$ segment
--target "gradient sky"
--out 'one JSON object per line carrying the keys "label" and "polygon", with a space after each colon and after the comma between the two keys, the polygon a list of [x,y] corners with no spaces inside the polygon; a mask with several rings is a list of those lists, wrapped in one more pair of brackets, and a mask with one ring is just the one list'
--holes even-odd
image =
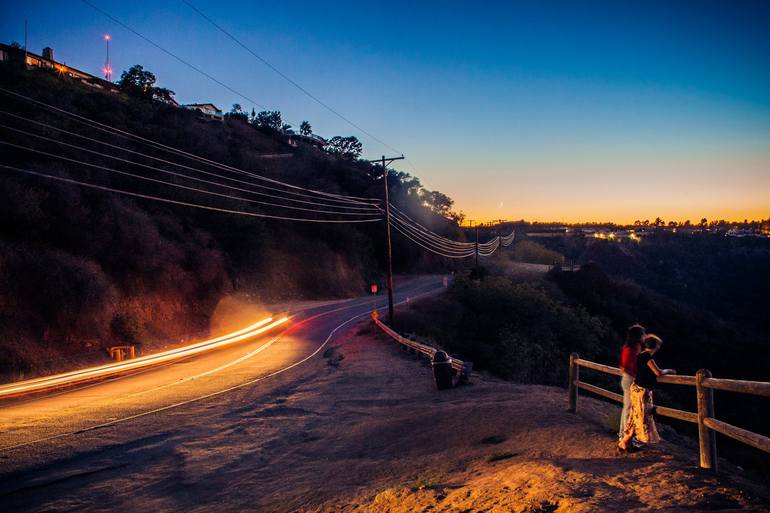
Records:
{"label": "gradient sky", "polygon": [[[449,2],[249,2],[193,0],[194,4],[263,57],[334,108],[408,157],[400,168],[419,177],[425,186],[449,194],[469,219],[592,220],[632,221],[636,219],[770,218],[770,2]],[[228,39],[179,0],[164,2],[91,0],[117,18],[270,109],[278,109],[294,125],[307,118],[320,136],[355,135],[364,143],[365,157],[394,153],[326,111]],[[179,102],[212,102],[225,109],[237,101],[250,111],[253,105],[177,62],[77,0],[4,2],[0,19],[0,41],[24,40],[24,20],[29,19],[29,49],[39,53],[44,46],[53,46],[57,60],[97,74],[104,63],[103,34],[110,33],[114,75],[138,62],[159,76],[159,84],[176,91]]]}

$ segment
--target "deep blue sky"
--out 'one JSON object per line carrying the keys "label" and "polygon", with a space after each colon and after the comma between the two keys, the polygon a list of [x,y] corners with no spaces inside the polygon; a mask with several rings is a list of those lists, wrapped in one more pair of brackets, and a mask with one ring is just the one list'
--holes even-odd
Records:
{"label": "deep blue sky", "polygon": [[[586,219],[632,220],[637,218],[768,217],[770,211],[770,2],[380,2],[249,2],[194,0],[194,4],[289,76],[362,127],[407,155],[403,169],[419,176],[426,186],[447,192],[471,218]],[[179,0],[164,2],[92,0],[114,16],[268,108],[280,110],[292,125],[307,118],[321,136],[356,134],[364,143],[367,156],[393,153],[321,108],[215,29]],[[23,19],[29,19],[29,48],[37,53],[46,45],[53,46],[58,60],[96,74],[104,63],[103,33],[112,34],[111,53],[115,74],[138,62],[157,74],[160,84],[175,91],[181,103],[210,101],[225,109],[237,101],[250,110],[252,105],[165,55],[78,0],[60,2],[30,1],[5,5],[0,20],[0,39],[23,41]]]}

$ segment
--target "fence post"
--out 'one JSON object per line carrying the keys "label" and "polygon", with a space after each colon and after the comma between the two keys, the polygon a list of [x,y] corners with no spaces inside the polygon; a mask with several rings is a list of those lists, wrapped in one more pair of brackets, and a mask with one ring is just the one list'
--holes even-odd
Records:
{"label": "fence post", "polygon": [[576,362],[579,358],[578,354],[574,352],[570,354],[569,373],[569,384],[568,388],[569,392],[569,412],[576,413],[578,392],[577,382],[579,378],[579,369]]}
{"label": "fence post", "polygon": [[713,389],[702,387],[702,380],[712,377],[710,371],[706,369],[699,369],[696,374],[696,385],[698,416],[699,449],[700,457],[700,467],[717,472],[716,433],[704,424],[704,418],[709,417],[714,418],[714,412]]}

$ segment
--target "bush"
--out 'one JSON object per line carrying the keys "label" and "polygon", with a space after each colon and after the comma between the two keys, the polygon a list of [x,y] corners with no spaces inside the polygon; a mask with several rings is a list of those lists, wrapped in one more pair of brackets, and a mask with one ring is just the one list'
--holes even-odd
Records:
{"label": "bush", "polygon": [[142,339],[143,327],[141,321],[137,315],[126,312],[120,312],[114,316],[110,324],[111,335],[114,339],[110,345],[135,344],[140,344]]}
{"label": "bush", "polygon": [[458,279],[446,297],[438,298],[426,304],[416,304],[412,311],[399,315],[399,329],[432,337],[448,349],[463,358],[473,361],[476,368],[487,370],[500,377],[526,383],[566,384],[568,355],[575,350],[587,358],[605,358],[617,349],[616,337],[604,322],[588,314],[584,309],[567,305],[552,297],[543,284],[515,283],[505,277],[489,277],[483,280]]}
{"label": "bush", "polygon": [[563,264],[564,260],[564,256],[557,252],[549,249],[536,242],[529,240],[522,240],[514,244],[512,255],[513,260],[521,262],[550,265],[559,264]]}

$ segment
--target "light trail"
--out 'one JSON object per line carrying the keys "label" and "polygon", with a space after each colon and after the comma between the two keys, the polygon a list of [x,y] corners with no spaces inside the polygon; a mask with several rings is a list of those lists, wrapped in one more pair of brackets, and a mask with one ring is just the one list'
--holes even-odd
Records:
{"label": "light trail", "polygon": [[[0,447],[0,453],[40,443],[63,438],[111,426],[176,408],[231,392],[263,381],[290,370],[306,362],[317,355],[332,339],[335,334],[342,328],[358,319],[371,314],[376,308],[366,310],[351,317],[342,322],[329,332],[326,338],[312,353],[297,361],[267,374],[227,388],[151,410],[138,413],[73,431],[62,433],[28,441],[5,447]],[[279,340],[290,331],[321,317],[340,311],[363,306],[371,300],[367,297],[365,300],[313,315],[285,329],[271,340],[270,344]],[[426,290],[410,297],[412,301],[435,293],[442,290],[442,288]],[[395,303],[396,306],[407,303],[410,299],[408,298]]]}
{"label": "light trail", "polygon": [[27,394],[79,383],[84,381],[111,376],[133,370],[139,369],[188,357],[240,341],[263,333],[288,321],[289,317],[284,316],[277,319],[270,317],[237,331],[224,335],[179,348],[118,363],[108,364],[30,380],[8,384],[0,387],[0,398],[11,397]]}

